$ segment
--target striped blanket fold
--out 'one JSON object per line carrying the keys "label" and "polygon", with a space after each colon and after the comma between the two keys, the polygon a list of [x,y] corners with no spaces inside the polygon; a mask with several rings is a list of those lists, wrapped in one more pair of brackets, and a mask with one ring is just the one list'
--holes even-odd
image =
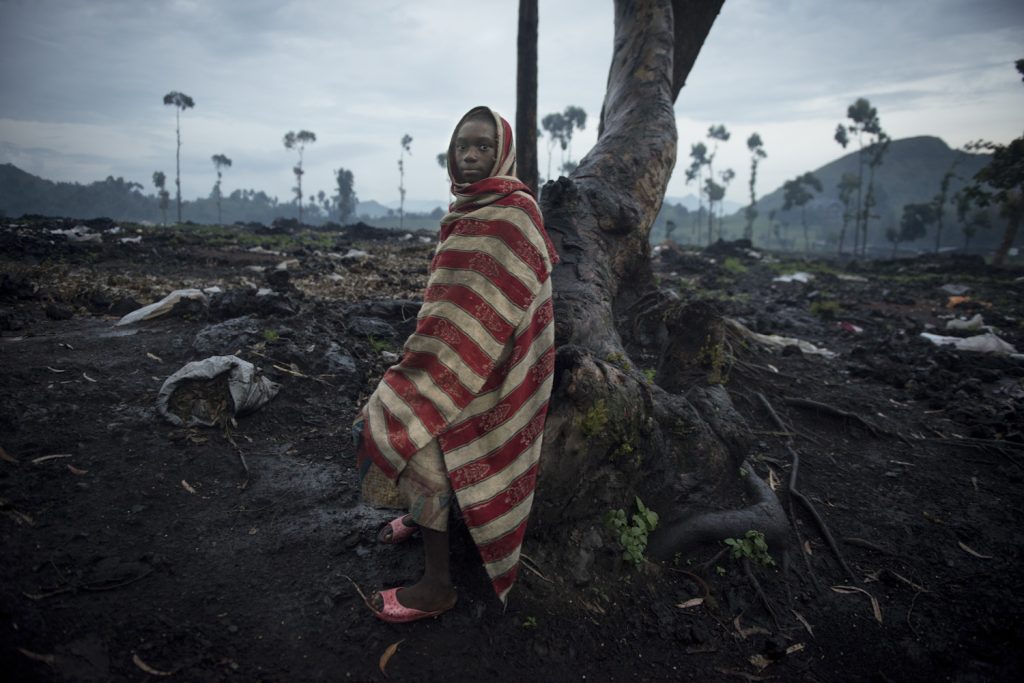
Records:
{"label": "striped blanket fold", "polygon": [[415,332],[406,341],[400,362],[388,369],[368,404],[361,459],[370,458],[389,477],[396,480],[413,454],[432,440],[437,438],[457,501],[498,597],[504,601],[518,574],[520,550],[532,504],[554,363],[554,328],[550,272],[558,257],[545,232],[539,208],[530,190],[513,175],[515,154],[509,124],[494,112],[498,133],[496,174],[471,184],[452,183],[456,198],[442,226]]}

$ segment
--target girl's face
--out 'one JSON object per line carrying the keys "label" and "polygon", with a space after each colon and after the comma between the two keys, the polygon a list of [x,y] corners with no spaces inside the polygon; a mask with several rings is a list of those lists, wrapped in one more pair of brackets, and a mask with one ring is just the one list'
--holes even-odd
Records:
{"label": "girl's face", "polygon": [[467,183],[475,182],[489,176],[496,162],[496,128],[494,122],[470,119],[457,130],[454,146],[454,158],[457,181]]}

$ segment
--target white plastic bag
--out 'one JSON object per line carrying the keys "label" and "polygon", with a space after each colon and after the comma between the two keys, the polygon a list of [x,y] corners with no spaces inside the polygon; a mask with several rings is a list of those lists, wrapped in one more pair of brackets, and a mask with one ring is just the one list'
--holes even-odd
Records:
{"label": "white plastic bag", "polygon": [[176,426],[215,425],[234,416],[255,411],[275,397],[281,386],[262,376],[254,365],[233,355],[212,357],[188,363],[165,380],[157,396],[157,409],[162,416]]}

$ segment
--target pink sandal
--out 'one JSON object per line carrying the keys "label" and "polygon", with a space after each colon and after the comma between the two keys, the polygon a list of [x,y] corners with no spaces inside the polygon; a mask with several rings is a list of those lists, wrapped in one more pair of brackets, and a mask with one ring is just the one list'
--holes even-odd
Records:
{"label": "pink sandal", "polygon": [[397,598],[397,594],[402,588],[387,589],[379,592],[383,601],[383,607],[380,611],[370,608],[378,618],[389,623],[406,623],[426,618],[436,617],[451,609],[455,603],[446,608],[428,612],[404,606],[400,604]]}
{"label": "pink sandal", "polygon": [[[419,525],[410,526],[406,525],[403,521],[407,515],[403,515],[394,519],[386,525],[378,532],[377,539],[378,543],[387,544],[398,544],[407,540],[419,530]],[[384,533],[388,529],[392,530],[390,538],[385,538]]]}

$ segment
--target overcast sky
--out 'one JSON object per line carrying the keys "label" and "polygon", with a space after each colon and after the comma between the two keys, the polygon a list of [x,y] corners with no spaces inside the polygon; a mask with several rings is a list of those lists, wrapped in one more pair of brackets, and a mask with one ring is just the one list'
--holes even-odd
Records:
{"label": "overcast sky", "polygon": [[[488,104],[515,122],[516,0],[343,1],[215,0],[0,0],[0,160],[53,180],[89,182],[112,175],[143,183],[150,194],[152,172],[164,170],[174,191],[174,108],[162,105],[163,94],[176,89],[194,97],[196,107],[182,114],[182,184],[184,197],[207,196],[216,178],[210,156],[225,153],[235,164],[225,171],[224,189],[253,188],[289,199],[295,153],[284,148],[281,137],[290,130],[312,130],[318,141],[306,149],[304,191],[333,191],[333,169],[351,169],[360,200],[398,201],[397,161],[403,133],[413,138],[405,173],[409,199],[446,201],[446,177],[436,161],[460,115],[476,104]],[[727,198],[746,202],[749,162],[745,142],[751,131],[761,133],[768,156],[759,169],[759,195],[842,154],[831,136],[852,100],[865,96],[878,108],[883,126],[893,138],[935,134],[954,147],[980,137],[1004,143],[1024,133],[1024,86],[1012,63],[1024,55],[1024,2],[1015,0],[727,0],[675,106],[681,150],[668,195],[690,194],[683,172],[691,144],[703,138],[710,124],[725,123],[733,138],[720,149],[715,168],[733,167],[737,173]],[[613,21],[610,0],[540,0],[538,114],[578,105],[589,114],[586,129],[575,136],[572,152],[577,160],[593,144],[611,54]],[[539,148],[541,175],[546,175],[546,146]]]}

